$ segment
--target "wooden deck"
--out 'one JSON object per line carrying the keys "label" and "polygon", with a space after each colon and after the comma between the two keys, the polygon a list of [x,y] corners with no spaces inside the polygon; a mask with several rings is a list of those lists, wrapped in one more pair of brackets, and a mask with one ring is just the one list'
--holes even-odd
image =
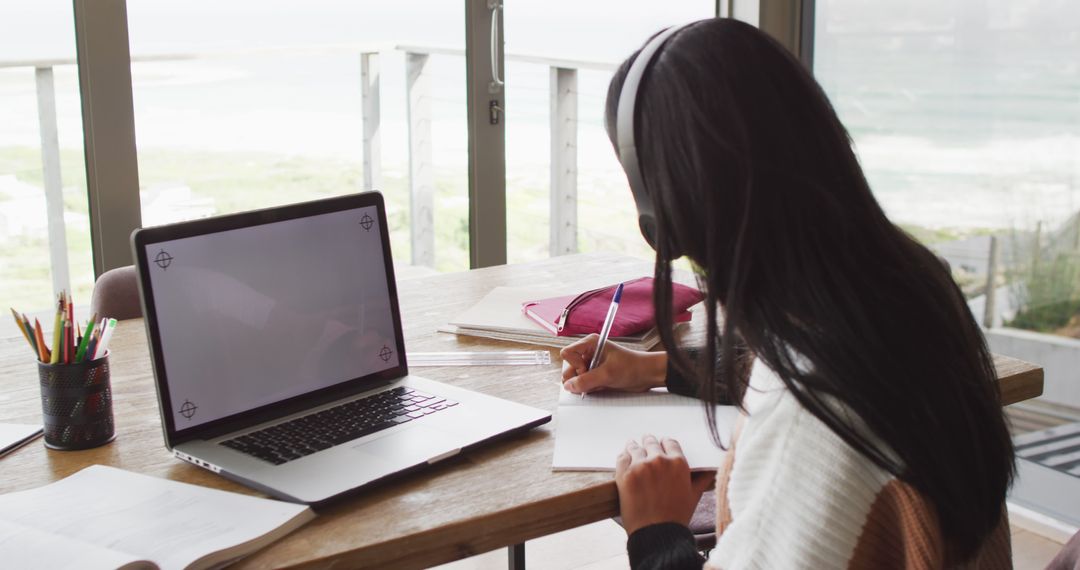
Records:
{"label": "wooden deck", "polygon": [[1010,422],[1011,430],[1014,436],[1049,428],[1064,424],[1080,422],[1080,409],[1046,402],[1036,399],[1012,405],[1006,408],[1006,415]]}

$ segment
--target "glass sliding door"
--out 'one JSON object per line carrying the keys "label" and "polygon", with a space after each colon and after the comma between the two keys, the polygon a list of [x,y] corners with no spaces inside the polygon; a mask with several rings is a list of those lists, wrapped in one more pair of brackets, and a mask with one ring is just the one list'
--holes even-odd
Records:
{"label": "glass sliding door", "polygon": [[78,79],[75,61],[74,19],[71,1],[51,0],[34,1],[0,0],[0,305],[29,313],[48,310],[54,303],[56,289],[72,290],[77,302],[88,303],[93,280]]}
{"label": "glass sliding door", "polygon": [[199,0],[177,4],[146,0],[128,0],[134,101],[144,226],[355,192],[374,187],[386,196],[395,259],[451,271],[468,268],[467,150],[463,6],[460,2],[318,0],[313,2],[237,0],[225,3]]}
{"label": "glass sliding door", "polygon": [[509,262],[520,262],[559,254],[604,250],[650,258],[653,254],[638,232],[635,209],[627,183],[604,130],[603,117],[607,87],[615,67],[656,32],[670,25],[715,16],[716,4],[713,0],[680,0],[672,2],[571,2],[561,1],[510,1],[505,8],[507,80],[507,205]]}
{"label": "glass sliding door", "polygon": [[[1039,0],[1019,3],[1002,0],[910,0],[868,3],[855,0],[817,0],[815,72],[851,133],[874,192],[890,217],[949,259],[980,320],[1069,337],[1080,337],[1080,80],[1080,35],[1075,24],[1080,18],[1080,3]],[[995,258],[991,256],[991,242],[997,243]]]}

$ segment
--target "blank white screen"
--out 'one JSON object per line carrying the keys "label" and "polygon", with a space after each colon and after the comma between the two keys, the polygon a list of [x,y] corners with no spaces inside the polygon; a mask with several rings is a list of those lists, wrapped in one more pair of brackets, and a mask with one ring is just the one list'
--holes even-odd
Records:
{"label": "blank white screen", "polygon": [[399,347],[396,342],[376,207],[367,207],[147,245],[146,251],[175,429],[181,430],[399,365]]}

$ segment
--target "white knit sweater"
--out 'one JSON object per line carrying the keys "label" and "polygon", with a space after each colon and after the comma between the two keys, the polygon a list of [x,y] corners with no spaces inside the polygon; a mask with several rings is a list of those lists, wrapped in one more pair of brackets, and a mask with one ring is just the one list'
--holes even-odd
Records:
{"label": "white knit sweater", "polygon": [[[950,565],[933,507],[917,492],[861,455],[797,402],[773,371],[759,361],[754,364],[749,388],[744,401],[748,414],[736,430],[734,446],[718,476],[718,542],[706,566],[730,570],[748,568],[824,568],[883,567],[931,568]],[[977,565],[987,567],[1011,566],[1007,529],[1002,540],[988,540]]]}

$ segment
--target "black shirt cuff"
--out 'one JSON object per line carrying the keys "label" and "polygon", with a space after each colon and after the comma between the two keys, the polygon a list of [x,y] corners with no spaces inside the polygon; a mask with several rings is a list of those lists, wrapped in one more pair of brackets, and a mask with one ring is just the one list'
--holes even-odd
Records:
{"label": "black shirt cuff", "polygon": [[665,384],[669,392],[685,396],[696,398],[700,398],[696,385],[692,383],[675,368],[673,364],[669,362],[665,380]]}
{"label": "black shirt cuff", "polygon": [[631,570],[688,569],[700,570],[704,563],[704,559],[698,551],[694,537],[688,527],[677,523],[670,522],[650,525],[639,529],[628,537],[627,548]]}
{"label": "black shirt cuff", "polygon": [[[696,383],[682,374],[674,364],[674,359],[669,355],[665,380],[665,384],[669,392],[689,397],[700,398],[698,391],[698,387]],[[697,348],[682,349],[691,362],[696,361],[700,352]]]}
{"label": "black shirt cuff", "polygon": [[[696,379],[685,376],[674,364],[674,359],[669,355],[665,380],[665,385],[669,392],[684,396],[700,399],[704,398]],[[731,403],[723,386],[716,386],[715,391],[716,404],[723,405],[730,405]],[[702,352],[698,347],[682,349],[688,360],[693,364],[700,358]]]}

